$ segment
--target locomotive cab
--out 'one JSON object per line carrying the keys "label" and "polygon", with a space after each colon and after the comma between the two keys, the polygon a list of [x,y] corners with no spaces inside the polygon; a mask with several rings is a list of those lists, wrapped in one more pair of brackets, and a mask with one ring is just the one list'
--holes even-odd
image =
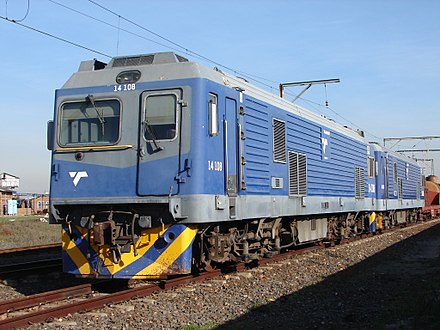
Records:
{"label": "locomotive cab", "polygon": [[[181,214],[180,201],[181,185],[188,182],[191,165],[190,157],[192,85],[190,80],[177,81],[161,77],[163,73],[176,71],[176,65],[185,64],[187,60],[172,53],[115,58],[107,65],[97,66],[95,62],[83,62],[78,72],[73,75],[61,89],[57,90],[54,120],[48,123],[48,148],[52,151],[50,223],[62,223],[63,235],[64,267],[66,271],[82,276],[139,277],[191,272],[191,265],[182,251],[192,244],[196,230],[187,226],[175,226],[186,217]],[[136,268],[136,260],[149,254],[153,264],[158,260],[157,256],[171,247],[171,251],[181,251],[171,260],[146,270]],[[78,264],[81,256],[83,265]]]}

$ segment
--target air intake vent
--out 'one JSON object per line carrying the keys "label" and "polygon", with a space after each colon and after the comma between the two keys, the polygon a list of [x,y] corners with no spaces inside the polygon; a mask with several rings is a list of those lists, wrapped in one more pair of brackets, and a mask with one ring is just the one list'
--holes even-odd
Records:
{"label": "air intake vent", "polygon": [[273,119],[273,139],[274,157],[274,161],[276,162],[280,162],[285,163],[286,161],[286,147],[285,122],[281,121],[277,119]]}
{"label": "air intake vent", "polygon": [[289,196],[303,196],[307,195],[307,159],[306,155],[301,154],[294,152],[289,151],[288,155],[289,165]]}
{"label": "air intake vent", "polygon": [[403,183],[402,178],[398,178],[397,181],[397,185],[398,191],[397,189],[398,194],[398,198],[400,201],[403,197]]}
{"label": "air intake vent", "polygon": [[188,62],[188,59],[185,58],[179,55],[175,54],[175,55],[179,62]]}
{"label": "air intake vent", "polygon": [[365,195],[364,173],[364,169],[361,167],[355,167],[355,197],[361,199],[363,199]]}
{"label": "air intake vent", "polygon": [[116,58],[113,60],[112,67],[117,67],[136,66],[143,65],[152,64],[154,60],[154,55],[144,55],[142,56],[122,57]]}
{"label": "air intake vent", "polygon": [[111,67],[117,67],[138,66],[156,64],[174,63],[185,62],[189,60],[172,52],[164,52],[160,53],[144,55],[133,56],[119,57],[114,58],[112,61]]}

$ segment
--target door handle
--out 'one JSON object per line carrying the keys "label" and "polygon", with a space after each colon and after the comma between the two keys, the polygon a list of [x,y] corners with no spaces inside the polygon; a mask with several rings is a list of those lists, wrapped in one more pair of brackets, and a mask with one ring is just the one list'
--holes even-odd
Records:
{"label": "door handle", "polygon": [[146,152],[145,154],[145,149],[142,145],[142,147],[140,147],[139,152],[139,157],[143,158],[144,156],[145,158]]}

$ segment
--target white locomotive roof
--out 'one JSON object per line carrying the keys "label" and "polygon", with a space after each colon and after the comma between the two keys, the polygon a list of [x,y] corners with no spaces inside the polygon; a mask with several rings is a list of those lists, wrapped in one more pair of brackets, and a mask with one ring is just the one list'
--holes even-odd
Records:
{"label": "white locomotive roof", "polygon": [[[232,88],[242,90],[245,94],[319,124],[332,130],[337,131],[354,139],[367,143],[367,141],[359,133],[336,122],[297,105],[276,95],[270,93],[247,82],[240,78],[224,73],[217,69],[212,69],[196,62],[190,62],[187,59],[172,52],[115,57],[106,65],[97,61],[85,61],[81,63],[79,71],[73,74],[68,81],[64,84],[63,88],[75,88],[86,87],[85,82],[90,86],[102,86],[115,84],[115,77],[119,72],[127,70],[139,70],[142,74],[139,82],[149,82],[161,80],[169,80],[195,78],[197,77],[208,79]],[[96,62],[102,66],[96,70]]]}

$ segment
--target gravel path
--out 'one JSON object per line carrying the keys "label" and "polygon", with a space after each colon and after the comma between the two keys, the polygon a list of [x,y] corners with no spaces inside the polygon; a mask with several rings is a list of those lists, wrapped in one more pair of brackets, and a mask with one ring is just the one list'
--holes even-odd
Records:
{"label": "gravel path", "polygon": [[429,329],[437,320],[410,317],[404,318],[395,311],[407,307],[414,289],[419,290],[418,283],[423,283],[432,270],[440,274],[440,221],[436,220],[413,227],[406,228],[347,244],[300,256],[241,273],[222,276],[203,283],[194,284],[103,308],[94,312],[72,315],[44,324],[29,326],[30,329],[175,329],[208,329],[212,328],[227,329],[326,329],[355,328],[412,329],[415,323]]}

